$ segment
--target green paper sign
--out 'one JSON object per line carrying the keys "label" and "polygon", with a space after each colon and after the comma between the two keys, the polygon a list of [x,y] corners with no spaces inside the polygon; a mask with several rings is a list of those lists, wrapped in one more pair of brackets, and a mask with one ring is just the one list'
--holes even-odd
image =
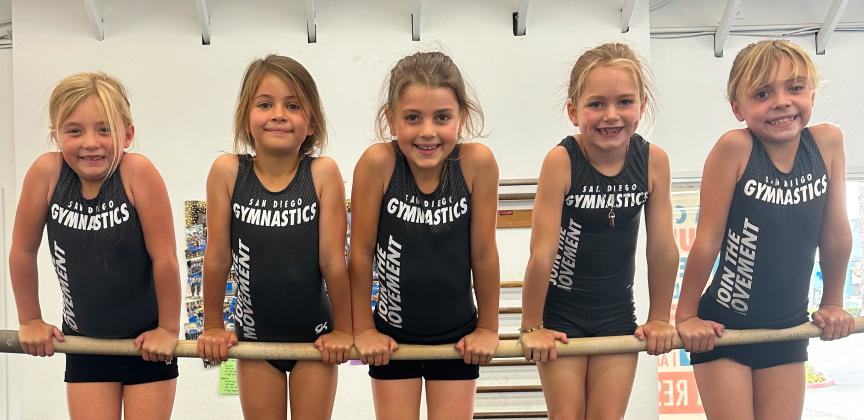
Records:
{"label": "green paper sign", "polygon": [[228,361],[221,364],[220,367],[220,372],[219,393],[225,395],[238,395],[238,391],[236,379],[236,359],[229,359]]}

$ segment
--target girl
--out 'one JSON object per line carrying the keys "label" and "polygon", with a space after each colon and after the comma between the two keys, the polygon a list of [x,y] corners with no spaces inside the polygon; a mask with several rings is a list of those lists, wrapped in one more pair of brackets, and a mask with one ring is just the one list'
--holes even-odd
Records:
{"label": "girl", "polygon": [[[239,340],[269,342],[313,342],[322,352],[322,361],[260,360],[238,360],[237,375],[242,410],[246,419],[286,419],[289,382],[291,419],[329,419],[332,413],[337,381],[337,363],[346,362],[352,345],[350,293],[343,251],[347,226],[344,187],[338,167],[332,159],[312,157],[326,145],[326,121],[315,81],[301,64],[287,57],[272,55],[253,62],[246,71],[235,111],[234,132],[234,154],[223,155],[214,162],[207,181],[207,206],[208,244],[204,258],[205,315],[222,313],[229,272],[233,264],[240,279],[234,315],[234,333],[226,330],[221,316],[205,317],[205,329],[199,340],[199,355],[205,360],[218,363],[227,360],[227,349]],[[327,280],[327,290],[321,276]]]}
{"label": "girl", "polygon": [[[845,210],[845,161],[841,131],[828,123],[807,128],[819,81],[818,72],[807,53],[790,41],[770,40],[748,45],[735,57],[728,83],[727,95],[737,120],[746,122],[748,128],[729,131],[720,138],[706,160],[701,189],[700,215],[696,238],[687,263],[676,314],[677,328],[686,350],[693,352],[691,359],[706,413],[710,419],[800,419],[803,408],[808,339],[803,340],[714,348],[714,336],[721,336],[723,329],[788,328],[807,321],[808,286],[818,246],[825,287],[819,310],[813,314],[813,322],[823,329],[822,340],[842,338],[854,331],[854,318],[842,309],[844,274],[851,250],[851,232]],[[700,297],[719,251],[721,259],[709,289]]]}
{"label": "girl", "polygon": [[[370,146],[356,165],[352,193],[352,244],[349,257],[354,315],[355,345],[363,362],[369,364],[377,419],[418,419],[423,377],[426,381],[429,419],[471,419],[479,364],[490,361],[498,344],[498,298],[500,285],[498,256],[495,238],[498,168],[490,149],[480,144],[463,144],[482,131],[482,113],[476,102],[468,97],[462,75],[449,56],[437,52],[416,54],[401,59],[391,71],[386,87],[386,102],[381,106],[376,127],[382,141],[386,124],[395,141]],[[463,360],[388,361],[398,344],[453,344],[464,355]],[[373,257],[382,281],[375,314],[368,310],[372,287]],[[471,295],[472,273],[477,300],[476,310]]]}
{"label": "girl", "polygon": [[[649,143],[635,132],[646,109],[654,110],[654,96],[646,70],[630,48],[622,44],[605,44],[588,51],[579,58],[572,70],[566,106],[569,118],[581,133],[566,138],[547,155],[541,170],[534,207],[531,252],[523,287],[523,316],[520,337],[526,359],[536,361],[550,417],[558,419],[600,419],[623,418],[635,376],[637,353],[556,358],[555,341],[568,342],[568,338],[632,335],[647,341],[648,354],[656,355],[670,351],[675,330],[669,323],[671,301],[677,267],[678,253],[671,229],[670,170],[668,156],[660,147]],[[637,328],[632,288],[634,283],[636,244],[643,205],[646,219],[648,280],[651,303],[648,321]]]}
{"label": "girl", "polygon": [[[124,149],[130,147],[135,132],[125,89],[118,80],[101,73],[80,73],[62,80],[52,92],[49,108],[51,138],[61,151],[40,155],[25,177],[14,226],[10,260],[11,279],[20,322],[19,339],[26,354],[45,356],[54,355],[53,337],[62,342],[67,335],[112,339],[133,338],[144,358],[95,355],[67,354],[65,378],[70,419],[120,419],[122,410],[126,419],[169,419],[172,410],[178,373],[173,353],[178,341],[181,289],[169,199],[163,180],[151,162],[140,154],[125,154]],[[38,298],[37,254],[46,222],[50,249],[63,294],[63,331],[43,321]]]}

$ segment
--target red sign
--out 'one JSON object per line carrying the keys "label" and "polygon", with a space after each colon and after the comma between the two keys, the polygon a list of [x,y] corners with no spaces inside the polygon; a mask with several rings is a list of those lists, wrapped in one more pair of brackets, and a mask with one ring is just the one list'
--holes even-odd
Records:
{"label": "red sign", "polygon": [[698,392],[694,375],[692,371],[667,371],[658,373],[659,403],[659,412],[661,415],[666,414],[696,414],[704,412]]}

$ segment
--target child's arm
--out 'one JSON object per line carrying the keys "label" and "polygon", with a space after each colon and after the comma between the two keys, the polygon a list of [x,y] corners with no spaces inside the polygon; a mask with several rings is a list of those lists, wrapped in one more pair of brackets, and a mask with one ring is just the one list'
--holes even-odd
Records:
{"label": "child's arm", "polygon": [[384,196],[384,185],[395,164],[395,156],[389,144],[380,143],[369,147],[358,162],[355,168],[352,189],[352,225],[348,264],[351,291],[353,328],[355,337],[355,346],[363,363],[378,366],[389,363],[389,357],[398,347],[394,339],[378,332],[375,326],[371,306],[372,278],[372,266],[382,200]]}
{"label": "child's arm", "polygon": [[[570,188],[571,172],[570,159],[565,147],[554,147],[547,155],[543,163],[539,177],[533,210],[530,249],[530,255],[524,278],[522,297],[523,312],[521,326],[522,330],[530,330],[542,325],[544,307],[553,265],[558,252],[562,213],[565,197]],[[529,332],[523,333],[520,339],[526,360],[541,361],[556,360],[555,339],[568,343],[566,334],[552,330],[542,328]]]}
{"label": "child's arm", "polygon": [[316,187],[320,189],[319,198],[319,261],[321,270],[326,282],[334,319],[333,331],[318,338],[315,343],[317,348],[322,351],[322,360],[331,363],[344,363],[348,360],[353,343],[350,286],[344,253],[347,228],[347,217],[344,184],[338,167],[331,158],[322,157],[315,160],[312,165],[312,172]]}
{"label": "child's arm", "polygon": [[37,252],[42,240],[44,227],[46,223],[52,184],[59,176],[58,160],[63,158],[57,153],[46,153],[39,157],[31,167],[24,178],[13,229],[13,236],[9,259],[9,266],[12,286],[17,308],[20,327],[18,335],[21,346],[25,353],[36,356],[52,356],[54,353],[53,336],[60,341],[64,340],[62,332],[56,327],[45,323],[42,318],[38,294]]}
{"label": "child's arm", "polygon": [[468,364],[487,363],[491,361],[499,343],[498,336],[499,299],[500,291],[500,272],[499,259],[496,241],[496,224],[498,197],[498,166],[490,149],[484,145],[476,143],[463,145],[461,160],[464,175],[471,180],[470,202],[471,210],[470,236],[471,240],[471,266],[478,311],[478,322],[475,330],[460,340],[455,347],[463,354],[463,361]]}
{"label": "child's arm", "polygon": [[227,281],[232,263],[231,254],[231,195],[239,166],[238,158],[234,155],[227,154],[215,159],[208,176],[206,190],[208,242],[205,252],[202,276],[204,291],[204,309],[205,314],[204,329],[198,339],[199,357],[211,362],[220,363],[228,360],[227,350],[238,342],[236,334],[225,330],[223,316],[206,316],[206,314],[221,314],[224,304]]}
{"label": "child's arm", "polygon": [[700,192],[699,220],[697,226],[697,233],[687,261],[676,313],[676,327],[686,351],[695,352],[707,351],[713,349],[715,336],[721,336],[724,326],[716,322],[702,320],[696,316],[699,301],[725,237],[725,226],[737,182],[743,174],[752,146],[748,130],[733,130],[723,135],[711,151],[705,162]]}
{"label": "child's arm", "polygon": [[143,233],[146,249],[152,261],[154,281],[159,314],[159,321],[156,329],[143,333],[135,340],[137,348],[142,351],[142,357],[149,361],[168,361],[172,359],[178,341],[181,300],[180,280],[172,215],[167,189],[161,176],[152,163],[141,154],[128,154],[123,157],[120,169],[122,177],[129,183],[130,201],[137,211]]}
{"label": "child's arm", "polygon": [[845,158],[842,132],[833,125],[824,124],[810,128],[827,166],[829,179],[826,206],[823,217],[821,235],[819,245],[820,265],[822,270],[824,287],[819,309],[813,315],[813,322],[822,329],[822,340],[831,340],[845,337],[854,332],[855,324],[854,318],[843,309],[843,293],[847,268],[852,246],[852,236],[848,217],[846,212],[845,177]]}
{"label": "child's arm", "polygon": [[635,336],[641,340],[647,339],[647,352],[651,355],[657,355],[669,352],[672,348],[672,343],[677,331],[669,322],[679,255],[672,231],[671,177],[669,159],[665,151],[652,143],[649,154],[649,176],[650,188],[645,210],[647,240],[646,249],[650,303],[648,321],[636,329]]}

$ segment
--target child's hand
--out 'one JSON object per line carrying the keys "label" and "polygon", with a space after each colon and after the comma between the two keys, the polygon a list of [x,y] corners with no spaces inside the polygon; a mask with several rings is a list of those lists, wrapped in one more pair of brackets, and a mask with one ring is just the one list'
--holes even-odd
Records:
{"label": "child's hand", "polygon": [[170,362],[173,358],[174,352],[178,343],[178,337],[176,333],[173,333],[161,327],[158,327],[152,330],[144,332],[135,339],[136,349],[141,351],[144,360],[155,362],[158,361]]}
{"label": "child's hand", "polygon": [[824,305],[812,314],[813,323],[822,329],[821,340],[833,340],[845,337],[855,331],[855,318],[840,306],[832,305]]}
{"label": "child's hand", "polygon": [[53,356],[54,352],[54,344],[52,338],[55,338],[61,342],[65,340],[61,331],[56,327],[46,323],[41,319],[35,319],[21,324],[18,334],[20,344],[23,351],[27,354],[44,357],[47,356]]}
{"label": "child's hand", "polygon": [[230,332],[222,328],[214,327],[205,329],[198,339],[198,345],[199,357],[209,362],[217,364],[228,360],[228,349],[232,347],[238,343],[238,338],[234,332]]}
{"label": "child's hand", "polygon": [[317,349],[322,352],[322,361],[328,363],[333,363],[340,364],[349,361],[350,352],[354,342],[352,334],[337,330],[333,331],[318,337],[314,344]]}
{"label": "child's hand", "polygon": [[371,328],[356,334],[354,341],[354,346],[358,352],[362,363],[377,366],[385,365],[389,363],[389,357],[394,351],[398,349],[398,344],[390,337],[379,332],[375,328]]}
{"label": "child's hand", "polygon": [[646,341],[648,355],[659,355],[671,351],[674,339],[677,334],[676,329],[668,321],[656,320],[649,320],[646,324],[639,326],[636,330],[634,334],[640,341]]}
{"label": "child's hand", "polygon": [[689,352],[705,352],[713,349],[715,337],[722,337],[722,333],[725,328],[724,325],[711,321],[704,320],[697,317],[692,317],[685,320],[676,322],[677,332],[682,341],[685,350]]}
{"label": "child's hand", "polygon": [[497,332],[482,328],[476,328],[473,332],[465,336],[459,340],[455,347],[463,356],[463,361],[467,364],[472,364],[489,363],[492,359],[499,343]]}
{"label": "child's hand", "polygon": [[566,344],[570,342],[565,333],[545,328],[540,329],[522,334],[521,341],[526,361],[545,362],[557,359],[556,339]]}

